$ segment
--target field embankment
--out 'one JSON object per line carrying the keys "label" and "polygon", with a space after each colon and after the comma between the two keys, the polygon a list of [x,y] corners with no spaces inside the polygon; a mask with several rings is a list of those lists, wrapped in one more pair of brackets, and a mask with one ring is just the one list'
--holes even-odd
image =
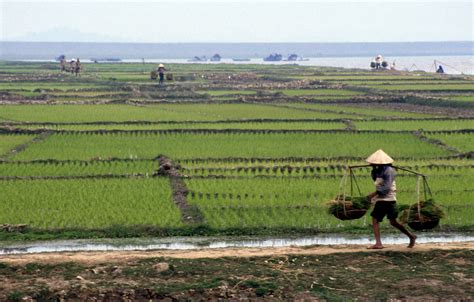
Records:
{"label": "field embankment", "polygon": [[4,257],[0,263],[2,282],[0,286],[0,298],[13,301],[26,297],[33,299],[74,299],[84,300],[95,296],[100,302],[112,299],[153,300],[171,299],[179,301],[191,298],[196,300],[225,299],[303,300],[307,301],[326,300],[347,300],[356,297],[363,300],[384,299],[420,300],[431,299],[470,300],[474,294],[472,285],[474,257],[472,243],[456,244],[421,244],[412,250],[402,246],[390,246],[384,251],[369,251],[363,246],[295,247],[264,249],[219,249],[213,250],[132,252],[36,254]]}

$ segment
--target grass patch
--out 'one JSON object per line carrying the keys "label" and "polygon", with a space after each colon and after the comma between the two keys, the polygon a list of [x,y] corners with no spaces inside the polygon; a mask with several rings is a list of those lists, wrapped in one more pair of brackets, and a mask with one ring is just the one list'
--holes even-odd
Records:
{"label": "grass patch", "polygon": [[204,94],[212,96],[216,96],[235,95],[255,95],[256,93],[256,91],[246,90],[208,90],[204,91],[197,91],[197,93],[202,94]]}
{"label": "grass patch", "polygon": [[357,130],[384,130],[395,131],[406,130],[410,131],[421,130],[430,131],[451,130],[474,129],[474,119],[459,119],[455,120],[417,120],[395,121],[354,121]]}
{"label": "grass patch", "polygon": [[32,140],[35,137],[32,135],[22,135],[4,134],[0,134],[0,157],[1,157],[10,153],[15,147],[26,143]]}
{"label": "grass patch", "polygon": [[284,90],[278,90],[276,91],[288,96],[312,96],[323,95],[332,96],[336,95],[341,96],[351,96],[364,95],[365,93],[359,91],[355,91],[339,89],[286,89]]}

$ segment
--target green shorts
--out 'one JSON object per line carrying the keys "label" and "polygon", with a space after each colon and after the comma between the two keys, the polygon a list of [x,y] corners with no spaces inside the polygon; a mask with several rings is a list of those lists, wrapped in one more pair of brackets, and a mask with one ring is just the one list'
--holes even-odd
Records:
{"label": "green shorts", "polygon": [[398,208],[396,204],[396,201],[377,201],[371,214],[371,216],[375,218],[378,222],[382,222],[384,217],[387,216],[388,219],[396,219],[398,215]]}

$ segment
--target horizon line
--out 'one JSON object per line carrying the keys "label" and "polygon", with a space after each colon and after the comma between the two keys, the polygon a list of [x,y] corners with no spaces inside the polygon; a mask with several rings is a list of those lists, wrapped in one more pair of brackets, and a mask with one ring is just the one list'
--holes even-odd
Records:
{"label": "horizon line", "polygon": [[0,44],[5,42],[10,43],[106,43],[129,44],[315,44],[319,43],[328,44],[358,44],[362,43],[364,44],[387,43],[474,43],[474,40],[459,40],[419,41],[384,41],[386,42],[378,41],[349,41],[345,42],[339,41],[328,42],[330,41],[322,42],[227,42],[171,42],[140,42],[132,41],[128,42],[122,41],[60,41],[32,41],[10,40],[0,40]]}

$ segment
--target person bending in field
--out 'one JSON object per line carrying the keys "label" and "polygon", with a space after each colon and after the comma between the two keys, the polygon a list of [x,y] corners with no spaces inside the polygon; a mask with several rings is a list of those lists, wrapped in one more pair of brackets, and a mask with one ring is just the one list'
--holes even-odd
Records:
{"label": "person bending in field", "polygon": [[396,184],[395,180],[396,174],[395,169],[392,167],[393,159],[382,150],[379,150],[374,153],[366,160],[372,167],[371,176],[375,183],[375,187],[376,191],[372,193],[368,196],[375,205],[371,214],[372,218],[372,222],[375,240],[376,240],[375,245],[368,248],[373,249],[380,249],[384,248],[381,241],[379,224],[386,215],[389,220],[391,225],[396,228],[409,237],[410,242],[409,243],[408,248],[412,248],[415,244],[416,236],[410,232],[402,225],[397,221],[398,211],[396,200]]}

